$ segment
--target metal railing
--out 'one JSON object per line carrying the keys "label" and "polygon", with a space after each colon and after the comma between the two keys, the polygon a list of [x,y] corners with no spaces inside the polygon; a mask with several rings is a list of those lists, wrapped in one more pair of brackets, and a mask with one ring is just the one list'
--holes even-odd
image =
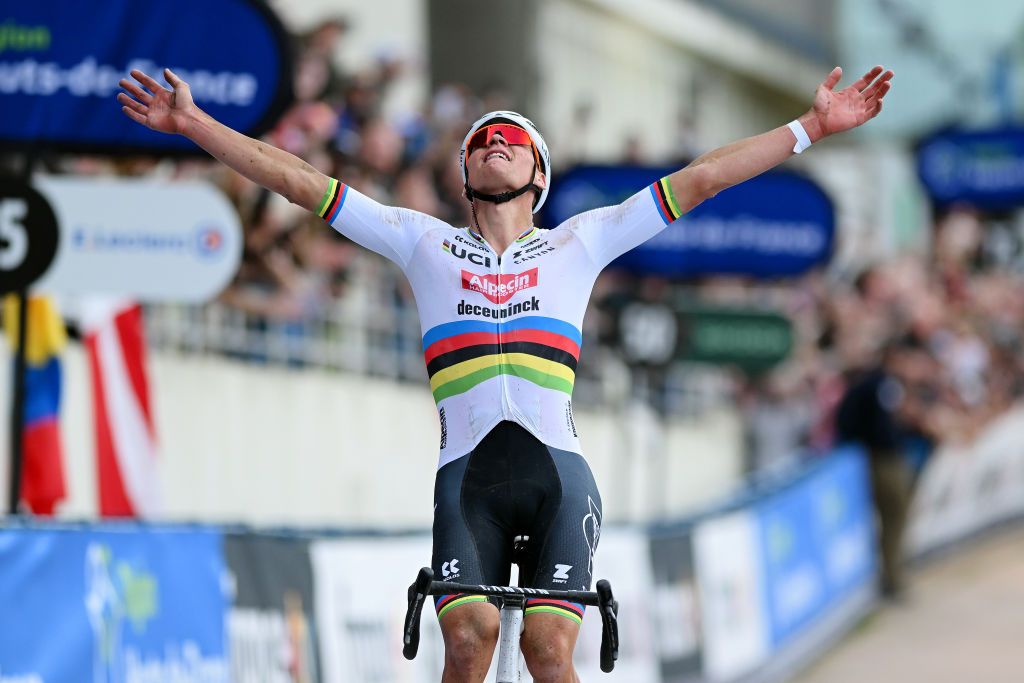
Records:
{"label": "metal railing", "polygon": [[[217,302],[204,305],[152,304],[146,307],[146,325],[149,346],[155,350],[200,355],[217,355],[255,364],[277,367],[312,368],[420,383],[428,381],[423,359],[419,319],[414,306],[382,288],[354,287],[341,297],[331,301],[307,315],[290,319],[272,319]],[[618,352],[586,334],[575,383],[574,404],[586,407],[613,407],[636,395],[653,404],[658,410],[671,415],[698,415],[731,399],[731,387],[726,373],[715,367],[676,364],[666,368],[652,385],[647,374],[632,371]]]}

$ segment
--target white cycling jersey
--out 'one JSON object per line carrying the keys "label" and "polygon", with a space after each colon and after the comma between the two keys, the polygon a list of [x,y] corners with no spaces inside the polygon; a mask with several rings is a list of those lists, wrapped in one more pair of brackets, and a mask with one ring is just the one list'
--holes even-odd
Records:
{"label": "white cycling jersey", "polygon": [[600,271],[615,258],[658,233],[681,214],[666,177],[617,205],[581,214],[548,231],[530,227],[499,256],[477,232],[469,228],[457,228],[417,211],[384,206],[332,178],[317,213],[347,238],[392,260],[402,268],[415,294],[421,324],[424,357],[441,425],[440,467],[471,451],[501,420],[516,421],[549,447],[581,453],[570,400],[582,341],[581,327],[593,284]]}

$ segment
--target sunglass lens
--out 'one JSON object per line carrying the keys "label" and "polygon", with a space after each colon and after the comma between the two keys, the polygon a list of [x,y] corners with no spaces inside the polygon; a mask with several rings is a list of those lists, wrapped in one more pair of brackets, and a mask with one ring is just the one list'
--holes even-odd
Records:
{"label": "sunglass lens", "polygon": [[508,145],[532,145],[532,141],[528,132],[519,127],[505,124],[494,124],[496,125],[486,126],[477,131],[471,138],[468,147],[469,154],[477,149],[486,147],[488,145],[495,134],[500,134]]}

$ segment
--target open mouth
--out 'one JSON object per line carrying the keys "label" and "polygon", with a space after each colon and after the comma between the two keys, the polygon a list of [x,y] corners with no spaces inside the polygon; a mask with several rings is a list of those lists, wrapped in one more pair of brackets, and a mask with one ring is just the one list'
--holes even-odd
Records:
{"label": "open mouth", "polygon": [[488,154],[485,158],[485,163],[490,161],[495,158],[499,158],[510,162],[510,158],[505,152],[496,151]]}

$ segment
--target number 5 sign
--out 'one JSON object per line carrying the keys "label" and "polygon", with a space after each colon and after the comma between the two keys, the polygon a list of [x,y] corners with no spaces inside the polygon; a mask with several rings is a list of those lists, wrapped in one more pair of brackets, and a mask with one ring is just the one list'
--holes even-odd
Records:
{"label": "number 5 sign", "polygon": [[55,256],[58,243],[58,230],[55,215],[45,198],[28,185],[8,178],[0,178],[0,294],[25,289],[43,274],[50,266]]}

